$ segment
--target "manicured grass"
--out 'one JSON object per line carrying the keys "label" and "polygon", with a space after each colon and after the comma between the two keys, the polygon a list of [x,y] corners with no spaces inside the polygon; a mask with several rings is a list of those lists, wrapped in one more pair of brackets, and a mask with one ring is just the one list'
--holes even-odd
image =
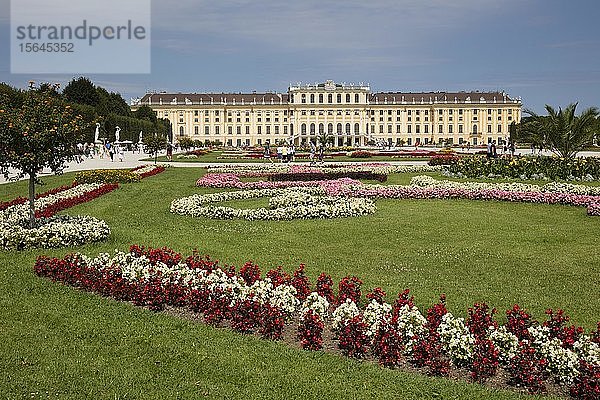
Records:
{"label": "manicured grass", "polygon": [[[301,398],[305,399],[370,398],[481,398],[506,399],[520,397],[514,392],[492,390],[481,386],[384,369],[372,363],[361,363],[328,354],[307,352],[166,315],[154,313],[37,278],[31,270],[37,254],[61,256],[72,250],[91,255],[125,249],[134,243],[157,247],[167,246],[188,255],[195,248],[226,264],[242,265],[247,260],[258,262],[263,272],[280,264],[291,271],[304,262],[312,282],[322,270],[338,280],[345,275],[356,275],[364,279],[364,292],[378,285],[388,292],[388,302],[403,288],[411,288],[421,310],[436,301],[440,293],[447,293],[450,311],[464,316],[466,307],[483,300],[503,311],[517,302],[541,319],[545,308],[564,308],[573,318],[573,322],[590,330],[598,319],[600,276],[600,218],[587,217],[584,208],[491,202],[391,200],[377,201],[378,211],[370,216],[346,219],[280,222],[195,219],[168,213],[171,200],[185,195],[217,191],[193,187],[204,170],[192,168],[171,168],[163,173],[120,189],[66,211],[70,214],[87,214],[106,220],[112,231],[108,242],[69,249],[0,252],[0,370],[0,398]],[[27,194],[25,182],[1,186],[0,201]],[[48,177],[43,191],[71,181],[73,173],[58,177]],[[406,184],[412,175],[393,175],[388,182]]]}

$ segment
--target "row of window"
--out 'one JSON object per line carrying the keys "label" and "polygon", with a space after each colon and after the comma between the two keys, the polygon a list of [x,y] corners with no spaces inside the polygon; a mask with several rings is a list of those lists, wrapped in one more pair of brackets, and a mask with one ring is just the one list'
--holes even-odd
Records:
{"label": "row of window", "polygon": [[[323,93],[318,94],[318,97],[317,96],[313,93],[308,96],[304,92],[301,96],[301,103],[307,103],[307,98],[310,99],[309,103],[315,103],[315,100],[318,99],[318,103],[323,104],[325,98]],[[334,104],[333,100],[334,98],[332,92],[327,95],[327,104]],[[342,94],[339,92],[336,96],[336,103],[341,105],[342,101]],[[351,103],[351,94],[345,94],[345,103]],[[355,93],[354,98],[354,103],[360,103],[360,95]]]}

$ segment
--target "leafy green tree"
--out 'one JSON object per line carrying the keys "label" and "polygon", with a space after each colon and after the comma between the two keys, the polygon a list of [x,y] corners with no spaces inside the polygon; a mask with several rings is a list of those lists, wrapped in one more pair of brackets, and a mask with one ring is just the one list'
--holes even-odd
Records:
{"label": "leafy green tree", "polygon": [[166,149],[168,143],[166,137],[163,135],[155,133],[151,134],[143,135],[143,141],[145,148],[150,154],[154,154],[155,165],[157,161],[157,155],[159,151]]}
{"label": "leafy green tree", "polygon": [[146,105],[142,105],[133,113],[136,118],[149,121],[155,124],[157,123],[157,117],[155,112],[150,106]]}
{"label": "leafy green tree", "polygon": [[63,90],[63,94],[66,100],[74,103],[88,105],[96,107],[100,102],[100,97],[93,83],[88,78],[80,77],[79,78],[71,80]]}
{"label": "leafy green tree", "polygon": [[[39,172],[45,167],[50,168],[54,173],[59,174],[63,171],[65,162],[73,159],[76,149],[76,145],[85,131],[89,127],[80,115],[76,114],[71,106],[54,97],[51,92],[31,90],[23,94],[23,101],[20,106],[14,107],[7,95],[0,96],[0,172],[8,179],[16,179],[29,176],[29,219],[31,228],[35,226],[35,211],[34,207],[35,193],[35,183],[41,183],[38,177]],[[11,169],[17,170],[17,175],[11,177]]]}
{"label": "leafy green tree", "polygon": [[184,137],[178,137],[177,140],[179,145],[182,149],[187,150],[193,147],[194,147],[195,143],[194,140],[186,136],[182,136]]}
{"label": "leafy green tree", "polygon": [[583,111],[580,115],[576,115],[576,111],[577,103],[571,103],[563,110],[560,106],[557,112],[551,105],[546,105],[547,116],[541,116],[529,110],[525,110],[525,113],[529,115],[528,119],[520,125],[519,134],[522,138],[529,139],[530,142],[543,144],[549,147],[552,152],[563,158],[567,159],[574,158],[577,153],[592,143],[594,135],[597,131],[596,119],[599,114],[598,109],[594,107],[589,108]]}

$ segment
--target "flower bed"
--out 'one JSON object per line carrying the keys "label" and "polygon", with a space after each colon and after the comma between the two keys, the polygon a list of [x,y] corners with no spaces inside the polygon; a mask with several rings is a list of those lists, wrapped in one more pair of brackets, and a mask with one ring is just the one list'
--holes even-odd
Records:
{"label": "flower bed", "polygon": [[169,249],[149,249],[132,245],[129,253],[101,254],[93,259],[80,254],[70,254],[61,259],[39,256],[34,267],[36,275],[158,311],[167,306],[184,308],[202,315],[205,322],[215,325],[228,325],[242,333],[257,333],[268,339],[282,339],[284,325],[299,321],[297,338],[304,349],[313,350],[323,348],[323,329],[332,330],[336,336],[334,342],[343,354],[356,358],[373,356],[384,366],[393,368],[407,362],[431,375],[448,375],[451,369],[461,369],[469,372],[472,380],[483,383],[503,369],[507,378],[504,384],[525,388],[532,393],[545,392],[547,385],[556,385],[576,398],[595,398],[600,382],[600,322],[596,331],[585,334],[582,328],[569,324],[569,319],[562,310],[547,310],[547,320],[539,322],[517,305],[506,312],[506,325],[500,325],[495,319],[496,310],[477,302],[468,311],[466,318],[455,316],[446,310],[445,295],[424,314],[417,308],[407,289],[401,293],[392,305],[385,302],[385,292],[377,287],[366,296],[370,301],[363,302],[361,295],[361,279],[349,276],[340,281],[338,296],[328,301],[321,290],[332,285],[331,277],[321,274],[313,293],[302,264],[291,276],[280,268],[269,271],[261,280],[260,268],[247,262],[238,273],[234,267],[221,269],[216,261],[195,254],[186,258]]}
{"label": "flower bed", "polygon": [[[36,199],[58,193],[65,190],[72,188],[78,184],[74,183],[68,186],[64,185],[47,191],[36,195]],[[29,199],[25,197],[19,197],[7,202],[0,202],[0,211],[4,210],[11,206],[19,204],[23,204],[29,201]]]}
{"label": "flower bed", "polygon": [[155,175],[164,171],[165,167],[161,165],[143,165],[130,170],[114,169],[102,169],[78,172],[75,176],[75,182],[80,183],[134,183],[139,181],[144,178]]}
{"label": "flower bed", "polygon": [[62,187],[48,192],[34,201],[34,206],[36,214],[36,227],[29,229],[29,204],[19,204],[13,205],[0,212],[0,247],[4,250],[21,250],[36,247],[55,247],[81,245],[85,243],[103,240],[109,235],[110,231],[105,222],[92,217],[82,216],[54,216],[57,212],[91,200],[117,188],[119,184],[81,184],[70,187]]}
{"label": "flower bed", "polygon": [[594,157],[578,158],[570,160],[553,157],[522,157],[487,159],[486,157],[475,156],[473,157],[463,157],[448,166],[448,173],[452,176],[478,178],[506,178],[544,180],[583,180],[588,181],[600,179],[600,159]]}
{"label": "flower bed", "polygon": [[366,151],[355,151],[351,153],[350,154],[349,158],[371,158],[372,156],[372,154],[370,152]]}
{"label": "flower bed", "polygon": [[[171,204],[170,211],[177,214],[218,219],[230,219],[237,218],[249,220],[284,220],[322,218],[335,218],[359,216],[373,213],[376,209],[374,203],[368,199],[347,198],[324,196],[324,190],[320,188],[294,188],[293,190],[281,189],[260,189],[217,193],[202,195],[196,195],[174,200]],[[209,204],[232,200],[256,198],[270,197],[269,208],[245,209],[237,209],[229,207],[207,205]]]}
{"label": "flower bed", "polygon": [[387,179],[387,174],[375,173],[371,171],[329,171],[327,172],[308,172],[286,173],[276,173],[268,176],[268,181],[316,181],[331,180],[343,178],[374,180],[381,182],[385,182]]}
{"label": "flower bed", "polygon": [[450,165],[459,161],[460,157],[456,155],[452,154],[441,154],[433,156],[428,162],[428,165],[432,166],[443,165]]}
{"label": "flower bed", "polygon": [[131,169],[130,171],[135,174],[139,175],[141,179],[161,173],[165,171],[165,166],[161,165],[144,165]]}

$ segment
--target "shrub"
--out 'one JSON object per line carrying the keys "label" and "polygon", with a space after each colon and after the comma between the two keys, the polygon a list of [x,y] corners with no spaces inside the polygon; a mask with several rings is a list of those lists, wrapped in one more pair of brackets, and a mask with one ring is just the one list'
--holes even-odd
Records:
{"label": "shrub", "polygon": [[237,302],[233,308],[232,313],[232,328],[238,332],[246,334],[251,333],[260,325],[261,315],[261,304],[251,299],[246,299],[246,300]]}
{"label": "shrub", "polygon": [[101,169],[99,170],[84,171],[78,172],[75,176],[75,182],[80,183],[128,183],[139,182],[141,178],[139,174],[136,174],[128,170],[119,170]]}
{"label": "shrub", "polygon": [[548,320],[543,322],[543,326],[549,328],[549,338],[558,338],[562,343],[563,347],[570,349],[572,349],[575,342],[580,338],[583,333],[583,328],[572,326],[566,326],[570,319],[570,317],[564,313],[563,309],[559,309],[554,313],[552,309],[548,309],[544,312],[548,315]]}
{"label": "shrub", "polygon": [[386,292],[381,289],[380,287],[376,287],[366,295],[366,296],[369,301],[374,300],[379,304],[383,304],[384,303],[384,299],[386,296]]}
{"label": "shrub", "polygon": [[298,328],[298,337],[304,350],[314,351],[322,349],[323,345],[322,335],[324,327],[323,321],[318,314],[313,313],[313,310],[309,309],[303,316]]}
{"label": "shrub", "polygon": [[272,182],[281,181],[311,181],[334,180],[344,178],[371,180],[376,180],[380,182],[385,182],[387,179],[387,175],[382,173],[376,173],[369,171],[328,171],[326,172],[300,172],[280,173],[270,174],[267,179]]}
{"label": "shrub", "polygon": [[288,273],[283,270],[281,266],[279,266],[275,269],[272,269],[267,272],[266,277],[270,279],[274,287],[280,286],[280,285],[284,284],[288,284],[291,280],[291,279]]}

